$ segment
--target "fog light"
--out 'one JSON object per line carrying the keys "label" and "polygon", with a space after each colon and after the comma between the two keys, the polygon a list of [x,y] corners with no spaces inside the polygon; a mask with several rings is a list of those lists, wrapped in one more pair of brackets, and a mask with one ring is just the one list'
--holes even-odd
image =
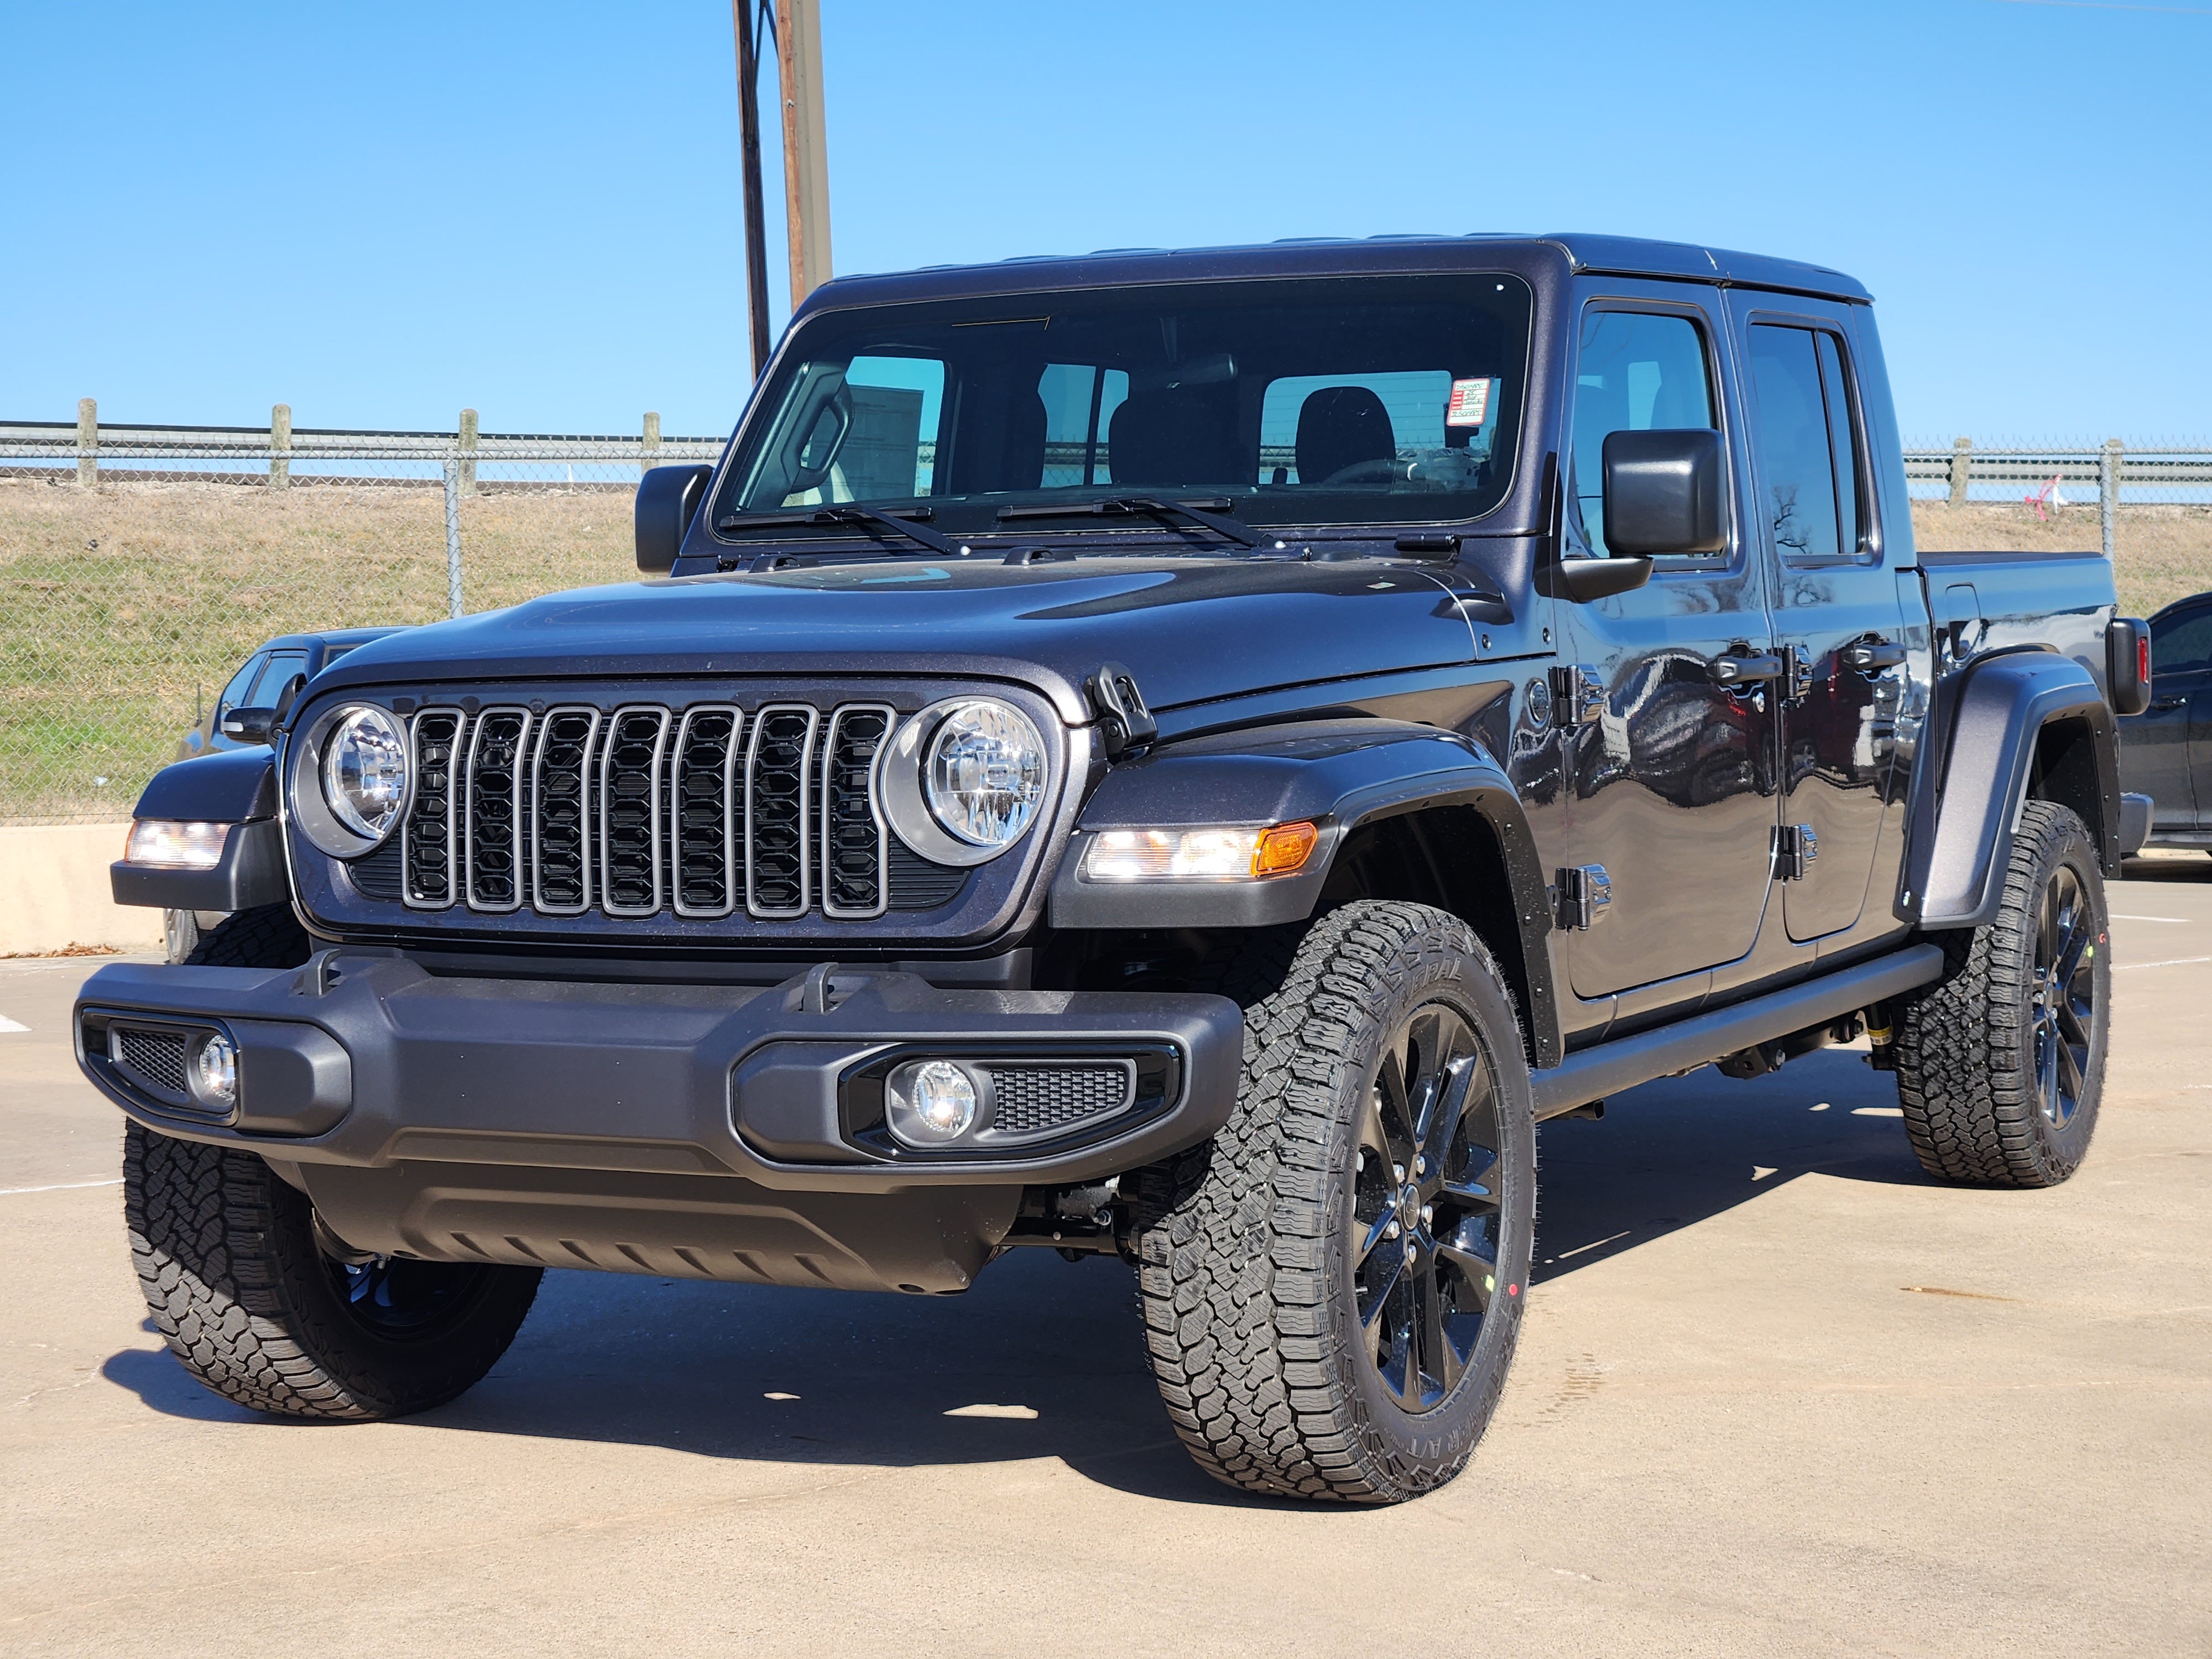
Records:
{"label": "fog light", "polygon": [[235,1104],[237,1091],[237,1055],[234,1044],[225,1036],[210,1036],[200,1045],[194,1058],[192,1072],[193,1092],[205,1103],[228,1108]]}
{"label": "fog light", "polygon": [[962,1066],[945,1060],[908,1062],[894,1070],[886,1080],[886,1119],[892,1133],[902,1141],[915,1146],[940,1144],[957,1139],[975,1123],[979,1095],[974,1078]]}

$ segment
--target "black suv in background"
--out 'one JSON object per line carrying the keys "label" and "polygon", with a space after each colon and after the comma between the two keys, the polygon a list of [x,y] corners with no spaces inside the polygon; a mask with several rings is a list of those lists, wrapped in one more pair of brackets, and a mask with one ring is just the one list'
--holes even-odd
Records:
{"label": "black suv in background", "polygon": [[650,472],[635,507],[640,579],[374,641],[314,678],[259,748],[168,768],[137,806],[147,845],[203,866],[118,865],[118,897],[236,912],[180,968],[111,964],[86,981],[75,1018],[83,1070],[125,1114],[129,1231],[151,1313],[184,1366],[234,1401],[295,1418],[384,1418],[452,1399],[496,1362],[550,1267],[924,1296],[958,1294],[1015,1249],[1129,1261],[1166,1413],[1201,1466],[1248,1491],[1387,1503],[1451,1480],[1492,1416],[1528,1291],[1539,1121],[1707,1062],[1742,1078],[1862,1035],[1896,1081],[1915,1152],[1942,1180],[2013,1188],[2065,1181],[2088,1150],[2107,1055],[2110,967],[2102,881],[2120,858],[2113,720],[2147,700],[2141,623],[2118,617],[2104,559],[1917,552],[1881,351],[1865,290],[1834,270],[1698,246],[1571,235],[1402,239],[1030,261],[830,282],[801,307],[718,465]]}
{"label": "black suv in background", "polygon": [[[224,731],[224,720],[240,709],[287,709],[306,682],[353,648],[399,630],[388,626],[280,635],[265,641],[247,657],[199,721],[179,738],[177,760],[246,747],[265,746],[267,738],[256,722],[245,735],[233,736]],[[172,963],[185,961],[204,932],[221,924],[227,913],[163,908],[166,951]]]}

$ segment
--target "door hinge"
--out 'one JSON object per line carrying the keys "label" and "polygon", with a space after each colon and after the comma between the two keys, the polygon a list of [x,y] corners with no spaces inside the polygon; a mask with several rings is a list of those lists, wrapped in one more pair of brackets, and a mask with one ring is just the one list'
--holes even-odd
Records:
{"label": "door hinge", "polygon": [[1603,865],[1559,867],[1553,890],[1556,927],[1563,931],[1589,931],[1602,920],[1613,899],[1609,877]]}
{"label": "door hinge", "polygon": [[1786,881],[1805,879],[1818,855],[1817,837],[1810,824],[1778,825],[1772,833],[1774,879]]}
{"label": "door hinge", "polygon": [[1568,728],[1592,723],[1602,715],[1606,701],[1605,684],[1595,670],[1587,665],[1561,665],[1550,669],[1550,681],[1559,725]]}
{"label": "door hinge", "polygon": [[1801,702],[1810,696],[1814,682],[1814,659],[1806,647],[1793,644],[1784,647],[1784,677],[1786,698],[1792,702]]}

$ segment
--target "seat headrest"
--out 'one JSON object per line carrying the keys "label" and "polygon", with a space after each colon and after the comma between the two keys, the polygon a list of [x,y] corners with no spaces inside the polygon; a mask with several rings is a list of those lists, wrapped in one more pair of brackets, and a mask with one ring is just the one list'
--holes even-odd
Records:
{"label": "seat headrest", "polygon": [[1363,386],[1329,386],[1310,392],[1301,405],[1294,444],[1297,474],[1301,484],[1322,483],[1343,469],[1362,462],[1395,459],[1395,441],[1389,414],[1378,394]]}
{"label": "seat headrest", "polygon": [[1114,483],[1176,486],[1200,485],[1228,486],[1250,482],[1249,469],[1239,464],[1231,399],[1215,389],[1163,388],[1133,392],[1115,409],[1108,427],[1108,463]]}

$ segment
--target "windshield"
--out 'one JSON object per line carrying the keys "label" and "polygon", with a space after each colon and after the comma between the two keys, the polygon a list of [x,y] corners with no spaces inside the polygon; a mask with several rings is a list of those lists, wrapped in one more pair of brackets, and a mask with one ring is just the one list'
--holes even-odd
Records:
{"label": "windshield", "polygon": [[[1055,507],[1068,507],[1067,529],[1100,526],[1092,502],[1160,496],[1225,513],[1249,525],[1404,524],[1470,520],[1496,506],[1508,489],[1524,391],[1531,301],[1527,284],[1507,274],[1285,280],[1121,288],[828,312],[804,325],[723,481],[714,518],[721,535],[744,537],[747,514],[774,515],[851,503],[929,519],[943,534],[975,534],[998,528],[1053,531]],[[1160,518],[1130,515],[1109,522],[1158,529]]]}

